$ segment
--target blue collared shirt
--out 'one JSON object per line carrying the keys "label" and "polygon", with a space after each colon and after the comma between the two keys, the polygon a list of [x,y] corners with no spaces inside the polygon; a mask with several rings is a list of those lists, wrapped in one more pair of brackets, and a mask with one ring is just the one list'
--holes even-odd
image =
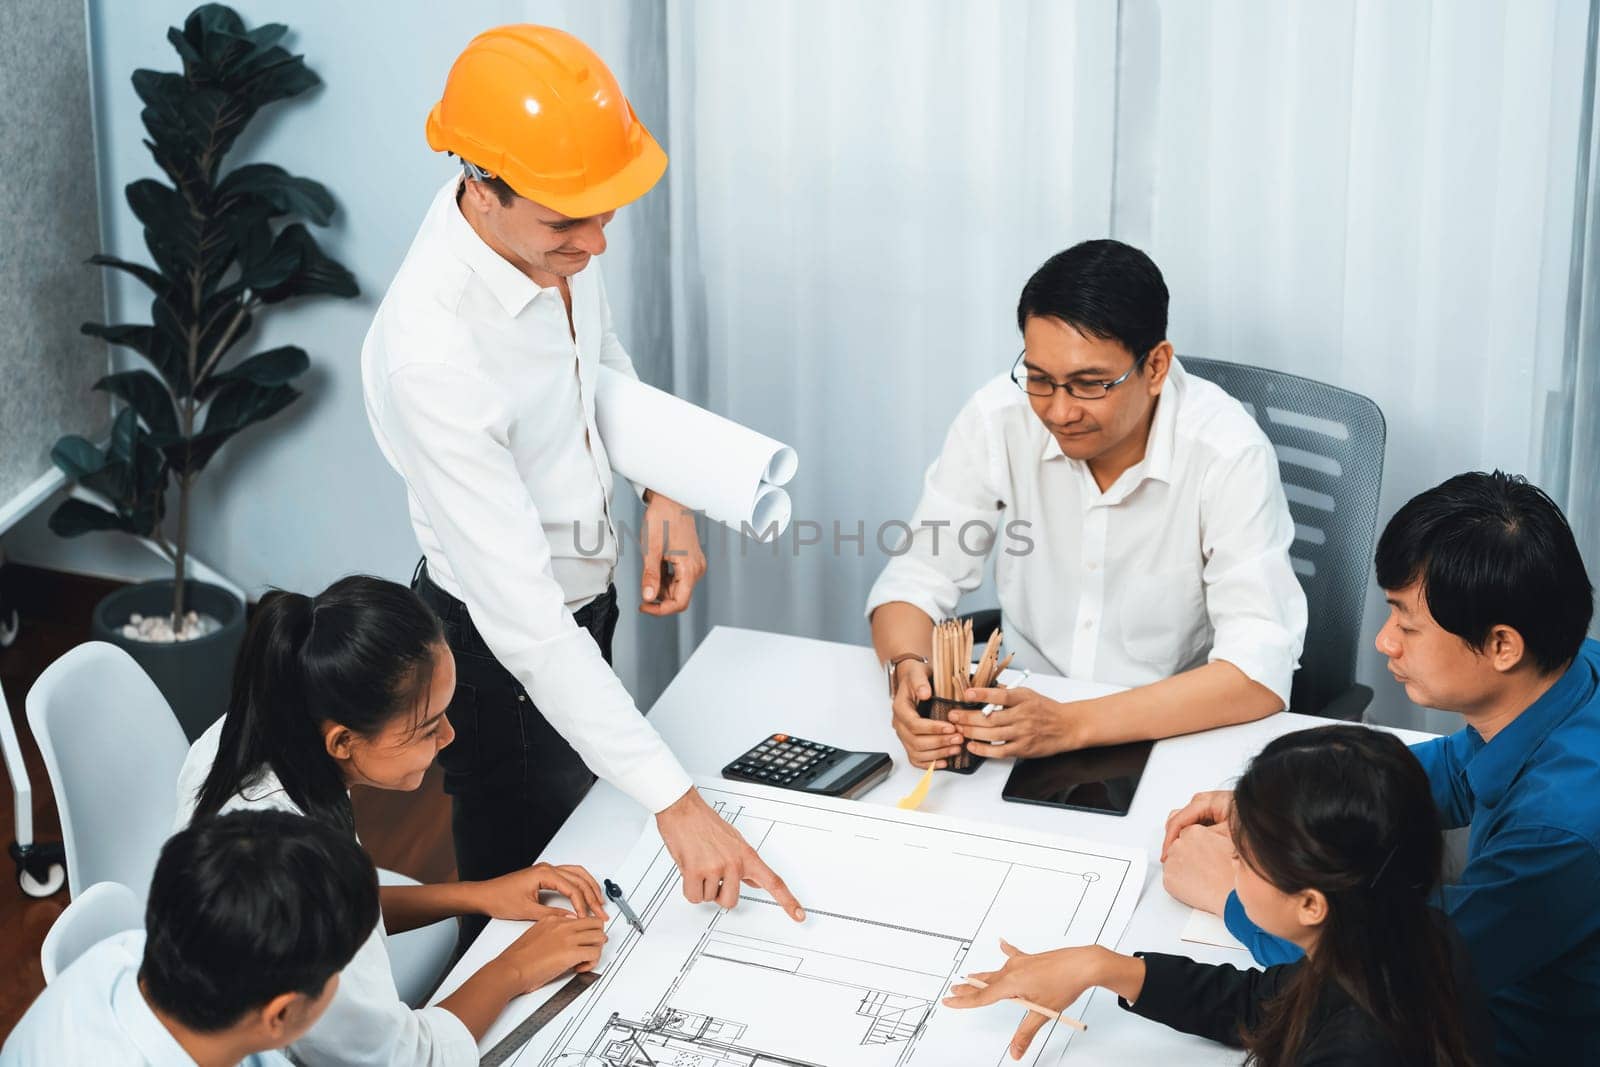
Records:
{"label": "blue collared shirt", "polygon": [[[1487,744],[1472,727],[1412,747],[1427,774],[1445,828],[1470,827],[1467,863],[1457,883],[1441,887],[1440,900],[1467,945],[1495,1024],[1498,1053],[1503,1063],[1600,1063],[1600,643],[1590,638],[1561,679]],[[1301,950],[1256,928],[1233,893],[1223,914],[1228,927],[1260,963],[1268,966],[1298,958]]]}
{"label": "blue collared shirt", "polygon": [[[89,948],[54,980],[32,1004],[0,1050],[0,1067],[52,1067],[93,1064],[97,1067],[195,1067],[195,1062],[150,1008],[138,986],[138,971],[142,961],[145,936],[143,929],[117,934]],[[290,1067],[289,1061],[278,1052],[264,1052],[247,1057],[238,1067]]]}

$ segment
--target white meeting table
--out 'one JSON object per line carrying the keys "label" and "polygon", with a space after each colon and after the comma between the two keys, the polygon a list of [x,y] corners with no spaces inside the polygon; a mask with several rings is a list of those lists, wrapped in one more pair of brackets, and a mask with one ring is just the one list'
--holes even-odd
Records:
{"label": "white meeting table", "polygon": [[[922,773],[910,765],[891,727],[885,675],[870,648],[719,626],[708,635],[656,703],[649,718],[692,775],[716,777],[723,766],[772,733],[787,733],[845,749],[888,752],[896,763],[890,777],[859,798],[860,803],[892,806],[915,786]],[[1190,910],[1164,892],[1158,860],[1165,818],[1198,791],[1226,786],[1270,739],[1288,732],[1330,722],[1310,716],[1282,713],[1255,722],[1157,742],[1128,815],[1120,817],[1005,802],[1000,795],[1013,760],[988,760],[971,775],[938,774],[921,811],[1145,849],[1149,863],[1143,892],[1118,950],[1181,953],[1201,961],[1251,966],[1247,953],[1180,940]],[[1115,996],[1102,989],[1094,995],[1084,1018],[1090,1029],[1073,1037],[1062,1062],[1087,1065],[1238,1064],[1242,1053],[1167,1029],[1118,1008]],[[582,864],[599,880],[618,872],[647,824],[648,814],[609,783],[598,782],[540,857],[548,862]],[[442,982],[435,1003],[514,939],[528,924],[493,920]],[[1114,691],[1114,687],[1034,674],[1026,686],[1057,699],[1080,699]],[[778,871],[804,905],[806,871]],[[1431,736],[1413,731],[1391,730],[1408,743]],[[1036,952],[1057,946],[1023,945]],[[1008,1005],[988,1010],[1021,1012]]]}

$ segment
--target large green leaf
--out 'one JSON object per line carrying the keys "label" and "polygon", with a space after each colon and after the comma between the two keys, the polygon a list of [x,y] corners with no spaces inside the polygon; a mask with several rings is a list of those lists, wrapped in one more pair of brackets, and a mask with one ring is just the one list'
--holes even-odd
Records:
{"label": "large green leaf", "polygon": [[303,250],[293,242],[280,240],[264,217],[248,217],[239,220],[237,244],[239,255],[239,273],[233,285],[226,292],[234,292],[271,290],[285,284],[301,266]]}
{"label": "large green leaf", "polygon": [[236,89],[257,107],[279,100],[299,95],[321,84],[320,78],[305,65],[303,57],[290,54],[278,47],[263,53],[260,59],[240,66],[238,72],[241,76]]}
{"label": "large green leaf", "polygon": [[138,443],[138,427],[134,412],[128,407],[122,411],[113,422],[110,434],[110,443],[104,452],[80,436],[62,437],[51,451],[52,462],[75,482],[89,488],[119,505],[133,496],[135,478],[132,463]]}
{"label": "large green leaf", "polygon": [[136,411],[131,408],[122,408],[113,420],[106,455],[109,463],[121,463],[131,465],[140,434]]}
{"label": "large green leaf", "polygon": [[139,179],[127,185],[125,191],[126,200],[134,214],[147,228],[163,231],[170,231],[191,225],[192,218],[188,205],[176,190],[154,179]]}
{"label": "large green leaf", "polygon": [[209,3],[197,7],[188,15],[182,30],[169,29],[168,39],[191,66],[195,77],[220,78],[229,66],[248,56],[254,47],[238,14],[224,4]]}
{"label": "large green leaf", "polygon": [[167,142],[159,144],[148,136],[142,142],[164,174],[166,174],[188,203],[204,204],[209,202],[211,195],[211,181],[194,152],[187,147]]}
{"label": "large green leaf", "polygon": [[138,68],[131,77],[133,88],[145,106],[141,113],[141,119],[152,139],[158,144],[191,155],[199,151],[198,135],[194,127],[189,102],[192,87],[184,75]]}
{"label": "large green leaf", "polygon": [[102,339],[112,344],[127,347],[149,358],[153,347],[153,330],[149,325],[125,324],[107,325],[95,323],[83,323],[80,329],[84,334]]}
{"label": "large green leaf", "polygon": [[180,74],[142,70],[134,72],[134,85],[146,106],[141,112],[141,118],[151,138],[159,148],[158,159],[166,169],[166,156],[190,156],[209,182],[213,179],[222,160],[256,112],[258,104],[248,97],[231,91],[226,86],[201,84]]}
{"label": "large green leaf", "polygon": [[96,265],[122,271],[139,280],[157,296],[164,296],[172,287],[172,283],[161,273],[145,265],[124,260],[104,254],[97,254],[90,257],[87,262]]}
{"label": "large green leaf", "polygon": [[262,386],[246,379],[229,382],[217,391],[206,412],[203,433],[236,432],[278,413],[300,396],[298,390],[283,384]]}
{"label": "large green leaf", "polygon": [[349,298],[359,294],[359,288],[352,274],[339,263],[323,253],[315,240],[303,225],[295,224],[284,228],[274,241],[274,255],[281,249],[292,249],[298,256],[297,268],[279,284],[254,289],[256,297],[266,304],[276,303],[296,296],[315,295],[329,295]]}
{"label": "large green leaf", "polygon": [[148,108],[168,111],[175,122],[181,99],[188,91],[188,80],[180,73],[164,72],[141,68],[134,71],[131,77],[132,86],[143,104]]}
{"label": "large green leaf", "polygon": [[[52,460],[74,483],[92,491],[111,505],[117,521],[115,525],[103,525],[110,520],[79,508],[70,508],[58,512],[64,525],[80,533],[92,529],[119,529],[145,536],[159,528],[165,512],[165,498],[171,475],[163,454],[142,431],[133,407],[124,407],[113,422],[107,447],[103,451],[80,436],[62,437],[51,452]],[[58,528],[53,517],[52,528]]]}
{"label": "large green leaf", "polygon": [[213,458],[218,449],[239,432],[280,412],[302,394],[288,385],[260,386],[248,381],[233,381],[219,389],[207,410],[203,427],[185,447],[182,443],[166,447],[164,451],[175,472],[180,475],[197,473]]}
{"label": "large green leaf", "polygon": [[[142,355],[158,370],[175,392],[182,394],[179,384],[186,381],[187,373],[181,353],[173,350],[172,338],[150,326],[135,324],[123,324],[107,325],[95,323],[84,323],[80,328],[81,332],[119,346],[126,347]],[[152,308],[166,308],[165,302],[158,299],[152,302]]]}
{"label": "large green leaf", "polygon": [[67,435],[59,439],[50,453],[51,461],[71,480],[78,481],[102,470],[105,465],[105,458],[98,447],[81,436]]}
{"label": "large green leaf", "polygon": [[198,84],[217,85],[257,106],[302,92],[318,83],[317,77],[304,67],[303,57],[294,56],[277,46],[288,30],[280,24],[269,24],[247,31],[236,13],[222,5],[212,4],[197,8],[186,21],[182,31],[170,30],[168,38],[185,62],[185,74]]}
{"label": "large green leaf", "polygon": [[86,533],[102,531],[117,531],[135,533],[134,525],[129,519],[83,500],[70,498],[61,503],[48,519],[49,528],[59,536],[67,538],[80,536]]}
{"label": "large green leaf", "polygon": [[319,225],[327,225],[335,208],[333,197],[321,183],[291,175],[279,167],[268,164],[252,164],[237,168],[222,179],[215,191],[217,211],[225,211],[241,197],[253,196],[261,198],[270,208],[270,215],[298,214]]}
{"label": "large green leaf", "polygon": [[186,278],[197,263],[199,237],[196,217],[183,197],[174,189],[154,179],[142,179],[129,184],[125,191],[127,201],[134,214],[145,226],[144,234],[145,242],[161,272],[174,281]]}
{"label": "large green leaf", "polygon": [[150,432],[157,436],[175,436],[179,433],[177,416],[174,410],[172,397],[167,388],[155,375],[145,371],[129,371],[106,376],[96,382],[94,388],[119,397],[136,412]]}
{"label": "large green leaf", "polygon": [[286,384],[309,369],[309,359],[304,350],[295,346],[284,346],[263,352],[243,360],[227,371],[212,375],[197,388],[196,396],[204,400],[231,382],[247,382],[260,386],[276,386]]}

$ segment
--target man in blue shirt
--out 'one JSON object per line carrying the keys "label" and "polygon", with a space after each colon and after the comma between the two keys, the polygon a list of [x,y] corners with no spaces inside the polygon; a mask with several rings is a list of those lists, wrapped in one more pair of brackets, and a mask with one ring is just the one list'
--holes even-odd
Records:
{"label": "man in blue shirt", "polygon": [[280,812],[242,812],[205,820],[175,835],[164,847],[150,887],[145,930],[127,931],[94,945],[65,968],[30,1007],[0,1051],[0,1067],[92,1064],[102,1067],[285,1067],[291,1062],[278,1051],[309,1030],[333,998],[340,972],[375,928],[379,906],[375,871],[354,838],[302,817]]}
{"label": "man in blue shirt", "polygon": [[[1584,639],[1593,613],[1592,588],[1572,534],[1558,507],[1542,491],[1520,479],[1496,472],[1459,475],[1409,501],[1387,525],[1376,551],[1376,575],[1391,611],[1375,642],[1413,703],[1462,715],[1463,730],[1412,747],[1427,773],[1445,828],[1470,827],[1467,863],[1457,882],[1440,888],[1439,899],[1467,944],[1479,984],[1489,999],[1499,1057],[1504,1064],[1600,1063],[1600,642]],[[1252,924],[1218,865],[1197,858],[1217,851],[1212,826],[1227,826],[1232,794],[1224,791],[1200,794],[1169,819],[1162,857],[1184,871],[1167,887],[1187,903],[1215,910],[1220,900],[1229,930],[1266,966],[1299,958],[1300,950]]]}

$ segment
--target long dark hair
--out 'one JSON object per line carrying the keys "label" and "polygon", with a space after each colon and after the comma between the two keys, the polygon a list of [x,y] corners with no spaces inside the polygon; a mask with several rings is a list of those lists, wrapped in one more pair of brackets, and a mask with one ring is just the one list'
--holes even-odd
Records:
{"label": "long dark hair", "polygon": [[275,774],[289,797],[308,817],[353,832],[354,821],[346,784],[325,745],[320,726],[330,720],[366,737],[377,733],[396,716],[414,713],[430,688],[435,652],[444,642],[440,621],[406,586],[366,575],[343,578],[315,597],[278,590],[261,598],[235,668],[231,696],[214,762],[199,793],[194,820],[217,813],[229,799],[267,769]]}
{"label": "long dark hair", "polygon": [[1407,1063],[1437,1067],[1461,1067],[1472,1062],[1464,1043],[1461,1010],[1447,933],[1427,902],[1442,873],[1443,838],[1429,783],[1418,761],[1394,735],[1358,726],[1340,725],[1297,731],[1274,740],[1255,757],[1235,788],[1233,830],[1241,858],[1277,889],[1289,893],[1315,888],[1327,898],[1328,910],[1315,949],[1293,979],[1264,1008],[1261,1025],[1244,1035],[1249,1065],[1284,1067],[1299,1060],[1319,998],[1332,982],[1379,1025]]}

